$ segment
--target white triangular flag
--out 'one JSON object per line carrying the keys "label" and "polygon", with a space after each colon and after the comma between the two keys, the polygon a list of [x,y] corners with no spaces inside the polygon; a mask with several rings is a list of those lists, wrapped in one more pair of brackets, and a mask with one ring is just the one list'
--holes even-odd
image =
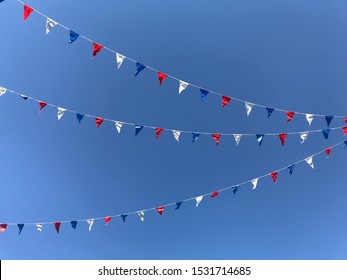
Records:
{"label": "white triangular flag", "polygon": [[57,108],[58,110],[57,115],[59,121],[65,112],[66,110],[66,109],[58,107]]}
{"label": "white triangular flag", "polygon": [[259,178],[255,178],[257,179],[254,179],[251,181],[253,186],[252,188],[253,190],[256,189],[258,181]]}
{"label": "white triangular flag", "polygon": [[181,132],[176,130],[172,130],[173,135],[174,137],[177,141],[178,143],[179,141],[179,139]]}
{"label": "white triangular flag", "polygon": [[312,114],[306,114],[306,119],[309,124],[310,126],[313,120],[314,116],[313,114]]}
{"label": "white triangular flag", "polygon": [[202,200],[203,198],[203,196],[200,196],[195,198],[196,202],[196,207],[198,207],[198,206]]}
{"label": "white triangular flag", "polygon": [[89,231],[91,231],[94,221],[94,219],[91,219],[87,220],[87,222],[89,226]]}
{"label": "white triangular flag", "polygon": [[302,143],[303,143],[307,140],[308,134],[308,132],[302,132],[301,134],[300,132],[300,137],[302,140],[301,144]]}
{"label": "white triangular flag", "polygon": [[179,88],[179,93],[180,95],[182,91],[186,89],[189,84],[186,82],[180,80],[179,83],[180,83]]}
{"label": "white triangular flag", "polygon": [[53,20],[47,17],[46,26],[46,36],[50,31],[50,30],[58,23]]}
{"label": "white triangular flag", "polygon": [[236,143],[236,145],[237,147],[241,139],[242,134],[235,134],[233,135]]}
{"label": "white triangular flag", "polygon": [[313,170],[314,169],[313,158],[313,156],[311,156],[305,159],[305,161],[306,161],[309,166],[310,164],[310,168],[311,166]]}
{"label": "white triangular flag", "polygon": [[123,123],[119,122],[115,122],[115,125],[118,132],[119,134],[121,131],[121,129],[123,125]]}
{"label": "white triangular flag", "polygon": [[144,215],[145,215],[144,211],[139,211],[138,213],[138,217],[139,216],[141,221],[143,222],[144,220]]}
{"label": "white triangular flag", "polygon": [[121,54],[117,53],[116,54],[117,68],[118,70],[121,66],[123,62],[123,60],[127,57]]}
{"label": "white triangular flag", "polygon": [[7,89],[0,86],[0,96],[4,95],[6,93]]}
{"label": "white triangular flag", "polygon": [[249,116],[251,112],[254,105],[255,104],[245,102],[245,106],[247,114],[247,116]]}
{"label": "white triangular flag", "polygon": [[43,225],[41,224],[36,224],[37,230],[41,232],[43,228]]}

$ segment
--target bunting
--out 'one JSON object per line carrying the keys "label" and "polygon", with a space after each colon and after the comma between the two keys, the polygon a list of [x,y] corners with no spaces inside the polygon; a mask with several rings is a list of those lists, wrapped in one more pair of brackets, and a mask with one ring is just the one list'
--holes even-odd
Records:
{"label": "bunting", "polygon": [[264,138],[264,134],[256,134],[256,137],[259,144],[259,146],[261,146]]}
{"label": "bunting", "polygon": [[300,137],[302,141],[301,143],[303,143],[307,140],[308,134],[308,132],[304,132],[300,134]]}
{"label": "bunting", "polygon": [[203,196],[199,196],[195,198],[196,202],[196,207],[198,207],[201,202],[203,198]]}
{"label": "bunting", "polygon": [[239,186],[235,186],[237,187],[233,187],[232,186],[231,191],[232,189],[234,196],[238,190]]}
{"label": "bunting", "polygon": [[18,236],[19,235],[20,235],[24,227],[24,224],[19,224],[17,225],[19,230]]}
{"label": "bunting", "polygon": [[220,137],[221,137],[221,134],[212,134],[212,136],[217,146],[218,146]]}
{"label": "bunting", "polygon": [[198,133],[192,133],[192,143],[193,143],[199,138],[200,134]]}
{"label": "bunting", "polygon": [[329,157],[331,153],[332,149],[331,147],[328,148],[323,151],[327,154],[328,158]]}
{"label": "bunting", "polygon": [[278,172],[273,172],[269,174],[271,178],[272,178],[274,183],[278,182],[277,181]]}
{"label": "bunting", "polygon": [[23,18],[24,16],[24,21],[27,19],[34,10],[34,9],[29,6],[25,4],[24,5],[24,13]]}
{"label": "bunting", "polygon": [[268,118],[271,116],[274,110],[274,108],[270,108],[268,107],[266,108],[267,112]]}
{"label": "bunting", "polygon": [[183,202],[181,200],[180,202],[176,202],[175,205],[176,205],[175,210],[178,210],[181,206]]}
{"label": "bunting", "polygon": [[42,224],[36,224],[37,230],[40,232],[42,232],[43,226]]}
{"label": "bunting", "polygon": [[216,191],[214,192],[209,196],[212,198],[216,198],[218,196],[219,192],[220,191]]}
{"label": "bunting", "polygon": [[325,139],[328,139],[329,137],[330,129],[324,129],[323,131],[322,129],[322,133]]}
{"label": "bunting", "polygon": [[179,80],[179,94],[181,94],[183,90],[185,90],[189,84],[183,81]]}
{"label": "bunting", "polygon": [[282,145],[283,147],[286,140],[287,134],[287,133],[283,133],[279,134],[279,137]]}
{"label": "bunting", "polygon": [[161,86],[163,81],[167,78],[168,75],[161,72],[158,72],[158,78],[160,87]]}
{"label": "bunting", "polygon": [[79,123],[81,123],[82,118],[83,120],[84,114],[77,113],[76,116]]}
{"label": "bunting", "polygon": [[7,228],[8,225],[6,224],[0,224],[0,234],[4,232]]}
{"label": "bunting", "polygon": [[246,112],[247,116],[249,116],[251,112],[254,105],[254,104],[246,102],[245,103]]}
{"label": "bunting", "polygon": [[251,181],[251,182],[253,186],[252,189],[255,190],[257,186],[259,178],[256,178]]}
{"label": "bunting", "polygon": [[162,128],[157,128],[155,129],[156,133],[156,138],[157,140],[162,133],[164,129]]}
{"label": "bunting", "polygon": [[94,58],[103,48],[103,46],[95,42],[93,42],[93,49],[92,58]]}
{"label": "bunting", "polygon": [[4,95],[6,92],[8,90],[0,86],[0,96]]}
{"label": "bunting", "polygon": [[126,219],[128,215],[123,215],[125,214],[121,215],[121,217],[124,223],[126,222]]}
{"label": "bunting", "polygon": [[231,98],[227,96],[222,96],[222,107],[224,107],[230,102]]}
{"label": "bunting", "polygon": [[237,147],[241,139],[241,136],[243,135],[239,134],[235,134],[233,135],[236,143],[236,145]]}
{"label": "bunting", "polygon": [[53,27],[57,25],[57,24],[58,23],[53,20],[47,17],[46,24],[46,35],[48,34]]}
{"label": "bunting", "polygon": [[123,55],[119,53],[116,53],[116,57],[117,67],[118,70],[120,68],[123,62],[126,57]]}
{"label": "bunting", "polygon": [[144,220],[145,212],[144,211],[140,211],[139,213],[138,211],[138,215],[141,221],[143,222]]}
{"label": "bunting", "polygon": [[342,127],[344,135],[345,137],[347,134],[347,127]]}
{"label": "bunting", "polygon": [[288,166],[290,176],[291,175],[292,175],[294,171],[295,165],[296,164],[291,164],[293,165]]}
{"label": "bunting", "polygon": [[179,142],[179,140],[181,132],[176,130],[172,130],[173,135],[177,142]]}
{"label": "bunting", "polygon": [[88,230],[91,231],[92,229],[92,227],[94,223],[94,219],[88,219],[87,222],[88,226]]}
{"label": "bunting", "polygon": [[305,159],[305,160],[309,166],[313,169],[314,169],[313,156],[311,156]]}
{"label": "bunting", "polygon": [[108,225],[110,222],[112,218],[113,217],[109,216],[104,218],[105,225]]}
{"label": "bunting", "polygon": [[160,216],[162,216],[164,209],[164,207],[162,206],[158,207],[156,209]]}
{"label": "bunting", "polygon": [[142,71],[146,68],[146,66],[142,64],[137,62],[136,64],[136,68],[135,77]]}
{"label": "bunting", "polygon": [[97,117],[96,119],[95,117],[96,126],[97,128],[103,123],[104,119],[104,118]]}
{"label": "bunting", "polygon": [[135,137],[140,133],[144,126],[136,125],[135,126]]}
{"label": "bunting", "polygon": [[69,42],[70,44],[77,40],[79,36],[79,34],[71,30],[70,31],[70,38]]}
{"label": "bunting", "polygon": [[66,109],[58,107],[57,117],[59,121],[60,120],[62,116],[63,116],[66,111]]}
{"label": "bunting", "polygon": [[57,233],[59,234],[60,226],[61,226],[61,222],[55,222],[53,223],[55,227]]}
{"label": "bunting", "polygon": [[78,222],[79,221],[71,221],[70,223],[73,229],[76,229]]}
{"label": "bunting", "polygon": [[200,91],[201,102],[202,101],[204,101],[206,97],[209,92],[210,91],[201,88]]}
{"label": "bunting", "polygon": [[115,122],[115,126],[116,128],[118,133],[122,132],[121,131],[121,129],[123,125],[123,123],[117,121]]}
{"label": "bunting", "polygon": [[47,103],[41,101],[37,102],[39,103],[40,112],[41,112],[43,108],[47,106]]}
{"label": "bunting", "polygon": [[286,112],[287,118],[287,122],[293,121],[292,120],[295,114],[295,112]]}
{"label": "bunting", "polygon": [[334,116],[325,116],[326,122],[327,122],[327,126],[329,127],[332,120],[333,120]]}
{"label": "bunting", "polygon": [[313,121],[314,115],[312,114],[306,114],[306,119],[309,125],[311,125],[312,121]]}

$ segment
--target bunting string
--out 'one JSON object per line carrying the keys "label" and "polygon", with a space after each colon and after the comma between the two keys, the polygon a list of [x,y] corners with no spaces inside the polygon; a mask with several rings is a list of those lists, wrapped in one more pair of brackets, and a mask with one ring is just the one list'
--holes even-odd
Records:
{"label": "bunting string", "polygon": [[231,101],[234,101],[244,103],[247,116],[249,116],[253,107],[265,108],[267,113],[268,118],[276,111],[283,112],[287,117],[287,122],[291,121],[295,115],[304,115],[309,125],[310,125],[315,117],[324,117],[328,126],[334,118],[343,118],[347,124],[347,115],[328,115],[313,113],[308,113],[289,110],[268,106],[251,102],[215,91],[207,89],[201,86],[188,82],[169,74],[163,72],[150,66],[140,63],[136,60],[120,53],[110,48],[100,44],[93,40],[81,34],[77,33],[64,25],[52,19],[41,12],[29,6],[20,0],[15,0],[24,6],[24,21],[28,18],[32,12],[35,12],[46,19],[46,34],[48,34],[53,27],[58,26],[70,32],[70,38],[69,43],[74,43],[78,38],[82,38],[92,43],[92,58],[95,58],[96,55],[104,49],[112,53],[116,56],[117,68],[118,70],[120,68],[124,60],[128,60],[135,63],[136,68],[135,77],[143,70],[147,69],[157,73],[159,83],[160,87],[165,79],[169,78],[178,82],[178,93],[181,94],[188,86],[199,90],[201,99],[203,102],[209,93],[221,97],[221,102],[223,108]]}

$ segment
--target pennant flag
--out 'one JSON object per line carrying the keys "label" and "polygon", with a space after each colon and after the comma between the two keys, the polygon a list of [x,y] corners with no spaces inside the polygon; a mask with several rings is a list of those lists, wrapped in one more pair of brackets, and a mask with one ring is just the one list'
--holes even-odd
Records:
{"label": "pennant flag", "polygon": [[295,114],[295,112],[286,112],[287,118],[287,122],[290,122],[293,118]]}
{"label": "pennant flag", "polygon": [[39,103],[40,112],[41,112],[43,108],[48,104],[46,103],[41,101],[37,102]]}
{"label": "pennant flag", "polygon": [[327,122],[327,126],[329,127],[331,122],[334,117],[335,116],[325,116],[326,122]]}
{"label": "pennant flag", "polygon": [[115,126],[119,134],[121,131],[121,129],[123,125],[123,123],[119,122],[115,122]]}
{"label": "pennant flag", "polygon": [[6,1],[4,0],[0,0],[0,3]]}
{"label": "pennant flag", "polygon": [[135,137],[140,133],[144,126],[136,125],[135,126]]}
{"label": "pennant flag", "polygon": [[20,94],[20,97],[24,99],[24,100],[28,100],[28,96],[26,96],[22,94]]}
{"label": "pennant flag", "polygon": [[55,222],[53,223],[58,234],[59,234],[59,230],[60,228],[61,222]]}
{"label": "pennant flag", "polygon": [[179,142],[179,140],[181,132],[176,130],[172,130],[173,135],[177,142]]}
{"label": "pennant flag", "polygon": [[311,156],[305,159],[305,160],[310,167],[312,167],[312,169],[314,169],[313,158],[313,156]]}
{"label": "pennant flag", "polygon": [[163,81],[167,78],[168,75],[161,72],[158,72],[158,78],[160,87],[161,86]]}
{"label": "pennant flag", "polygon": [[216,198],[218,196],[219,192],[220,191],[216,191],[214,192],[209,196],[212,198]]}
{"label": "pennant flag", "polygon": [[259,144],[260,147],[264,138],[264,134],[256,134],[256,137]]}
{"label": "pennant flag", "polygon": [[255,178],[257,179],[254,179],[251,181],[253,186],[252,188],[253,190],[256,189],[258,182],[259,178]]}
{"label": "pennant flag", "polygon": [[278,172],[273,172],[269,174],[273,180],[275,184],[277,181]]}
{"label": "pennant flag", "polygon": [[344,137],[347,133],[347,127],[343,127],[342,130],[343,128]]}
{"label": "pennant flag", "polygon": [[116,53],[117,68],[118,70],[121,66],[123,62],[126,57],[127,56],[121,55],[123,54]]}
{"label": "pennant flag", "polygon": [[183,202],[182,201],[180,202],[176,202],[176,206],[175,209],[178,210],[181,206]]}
{"label": "pennant flag", "polygon": [[196,203],[196,207],[198,207],[203,198],[203,196],[197,196],[199,197],[195,197]]}
{"label": "pennant flag", "polygon": [[94,58],[103,48],[103,46],[95,42],[93,42],[93,49],[92,58]]}
{"label": "pennant flag", "polygon": [[287,134],[287,133],[283,133],[279,134],[279,137],[282,145],[283,147],[286,140]]}
{"label": "pennant flag", "polygon": [[328,139],[330,131],[330,129],[325,129],[321,131],[323,132],[322,133],[325,139]]}
{"label": "pennant flag", "polygon": [[147,67],[146,66],[140,63],[136,62],[136,68],[135,77],[143,70]]}
{"label": "pennant flag", "polygon": [[124,224],[126,220],[126,217],[129,215],[121,215],[121,219],[122,217]]}
{"label": "pennant flag", "polygon": [[193,143],[199,138],[200,134],[198,133],[192,133],[192,143]]}
{"label": "pennant flag", "polygon": [[235,195],[239,188],[238,186],[230,188],[232,189],[234,195]]}
{"label": "pennant flag", "polygon": [[293,165],[288,166],[290,176],[291,174],[292,176],[295,166],[295,164],[291,164]]}
{"label": "pennant flag", "polygon": [[0,86],[0,96],[4,95],[6,93],[7,89]]}
{"label": "pennant flag", "polygon": [[71,221],[70,223],[73,229],[76,229],[77,225],[78,222],[76,221]]}
{"label": "pennant flag", "polygon": [[345,150],[347,146],[347,141],[344,141],[345,146]]}
{"label": "pennant flag", "polygon": [[255,104],[245,102],[245,105],[247,116],[249,116],[251,112],[254,105]]}
{"label": "pennant flag", "polygon": [[204,89],[201,89],[200,87],[200,91],[201,101],[205,101],[204,100],[209,92],[210,91],[208,91]]}
{"label": "pennant flag", "polygon": [[347,115],[345,118],[345,123],[347,123]]}
{"label": "pennant flag", "polygon": [[182,91],[186,89],[189,84],[185,82],[180,80],[179,83],[179,93],[180,95]]}
{"label": "pennant flag", "polygon": [[106,225],[108,225],[112,218],[113,217],[109,216],[104,218],[105,224]]}
{"label": "pennant flag", "polygon": [[66,109],[58,107],[57,106],[58,110],[57,115],[59,121],[65,112],[66,110]]}
{"label": "pennant flag", "polygon": [[7,226],[7,224],[0,224],[0,234],[4,232],[6,230]]}
{"label": "pennant flag", "polygon": [[330,147],[324,150],[328,157],[330,156],[332,148]]}
{"label": "pennant flag", "polygon": [[233,135],[236,143],[236,145],[237,147],[241,139],[241,136],[243,135],[239,134],[235,134]]}
{"label": "pennant flag", "polygon": [[87,221],[87,222],[89,226],[89,230],[90,232],[94,223],[94,219],[90,219],[88,220]]}
{"label": "pennant flag", "polygon": [[306,141],[308,136],[308,132],[302,132],[304,133],[300,133],[300,137],[302,141],[301,144],[305,142]]}
{"label": "pennant flag", "polygon": [[306,119],[309,124],[310,126],[313,120],[314,116],[313,114],[312,114],[306,114]]}
{"label": "pennant flag", "polygon": [[141,221],[143,222],[144,221],[144,217],[145,213],[144,211],[140,211],[139,213],[138,211],[138,216],[139,216]]}
{"label": "pennant flag", "polygon": [[17,224],[19,231],[18,235],[20,235],[24,227],[24,224]]}
{"label": "pennant flag", "polygon": [[41,232],[43,228],[43,225],[41,224],[36,224],[37,230]]}
{"label": "pennant flag", "polygon": [[156,209],[160,215],[161,216],[162,216],[164,209],[164,207],[162,206],[158,207]]}
{"label": "pennant flag", "polygon": [[272,108],[266,107],[267,112],[268,116],[268,118],[271,116],[274,110],[274,108]]}
{"label": "pennant flag", "polygon": [[158,128],[154,129],[156,130],[156,139],[158,139],[161,134],[162,133],[164,129],[162,128]]}
{"label": "pennant flag", "polygon": [[104,119],[105,118],[101,118],[97,117],[96,119],[95,117],[96,125],[97,128],[103,123]]}
{"label": "pennant flag", "polygon": [[79,34],[71,30],[70,31],[70,38],[69,43],[72,43],[78,39],[79,35]]}
{"label": "pennant flag", "polygon": [[222,96],[222,107],[224,107],[230,102],[231,98],[227,96]]}
{"label": "pennant flag", "polygon": [[82,118],[83,120],[84,115],[79,113],[77,113],[76,116],[79,123],[81,123]]}
{"label": "pennant flag", "polygon": [[220,137],[221,137],[221,134],[212,134],[212,136],[214,140],[215,141],[217,146],[218,146]]}
{"label": "pennant flag", "polygon": [[58,23],[53,20],[47,17],[46,24],[46,36],[54,26],[57,25],[57,24]]}
{"label": "pennant flag", "polygon": [[25,4],[24,5],[24,21],[27,19],[34,10],[34,9],[29,6]]}

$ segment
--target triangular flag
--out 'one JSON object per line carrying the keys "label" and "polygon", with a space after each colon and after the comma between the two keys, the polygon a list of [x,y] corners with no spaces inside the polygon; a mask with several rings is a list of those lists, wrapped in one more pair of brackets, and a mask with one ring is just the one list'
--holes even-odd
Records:
{"label": "triangular flag", "polygon": [[127,56],[121,55],[123,54],[116,53],[116,57],[117,67],[118,70],[120,68],[123,62],[126,57]]}
{"label": "triangular flag", "polygon": [[172,130],[173,135],[177,142],[179,142],[179,140],[181,132],[176,130]]}
{"label": "triangular flag", "polygon": [[345,142],[344,140],[345,148],[346,150],[347,144],[347,139]]}
{"label": "triangular flag", "polygon": [[332,148],[330,147],[324,150],[324,151],[327,155],[329,157],[331,153]]}
{"label": "triangular flag", "polygon": [[334,117],[335,116],[325,116],[326,122],[327,122],[327,126],[329,127],[331,122]]}
{"label": "triangular flag", "polygon": [[76,221],[71,221],[70,223],[73,229],[76,229],[77,225],[78,222]]}
{"label": "triangular flag", "polygon": [[122,216],[121,214],[121,219],[122,217],[124,224],[128,215],[127,214],[123,214]]}
{"label": "triangular flag", "polygon": [[239,187],[237,185],[236,187],[232,187],[231,190],[232,190],[234,195],[235,195],[238,190]]}
{"label": "triangular flag", "polygon": [[81,123],[82,118],[83,120],[84,115],[79,113],[77,113],[76,116],[79,123]]}
{"label": "triangular flag", "polygon": [[212,136],[214,140],[215,141],[217,146],[218,146],[220,137],[221,137],[221,134],[215,134],[217,133],[213,134],[212,135]]}
{"label": "triangular flag", "polygon": [[104,218],[105,224],[106,225],[108,225],[112,218],[113,217],[109,216]]}
{"label": "triangular flag", "polygon": [[136,68],[135,77],[143,70],[147,67],[146,66],[140,63],[136,62]]}
{"label": "triangular flag", "polygon": [[160,87],[161,86],[163,81],[167,78],[168,75],[164,73],[160,72],[158,72],[158,78]]}
{"label": "triangular flag", "polygon": [[40,101],[38,102],[39,104],[40,111],[42,111],[42,110],[47,104],[47,103]]}
{"label": "triangular flag", "polygon": [[295,112],[286,112],[287,118],[287,122],[290,122],[293,118],[295,114]]}
{"label": "triangular flag", "polygon": [[121,129],[123,125],[123,123],[119,122],[115,122],[115,126],[119,134],[121,131]]}
{"label": "triangular flag", "polygon": [[58,234],[59,234],[59,230],[60,228],[61,222],[55,222],[53,223]]}
{"label": "triangular flag", "polygon": [[43,228],[43,225],[41,224],[36,224],[37,230],[41,232]]}
{"label": "triangular flag", "polygon": [[242,134],[235,134],[233,135],[236,143],[236,145],[237,147],[241,139]]}
{"label": "triangular flag", "polygon": [[347,115],[345,118],[345,123],[347,123]]}
{"label": "triangular flag", "polygon": [[260,147],[264,138],[264,134],[256,134],[256,137],[259,144]]}
{"label": "triangular flag", "polygon": [[268,118],[271,116],[274,110],[274,108],[272,108],[266,107],[267,112],[268,116]]}
{"label": "triangular flag", "polygon": [[251,181],[251,182],[253,186],[252,188],[253,190],[256,189],[258,182],[259,178],[256,178]]}
{"label": "triangular flag", "polygon": [[216,191],[214,192],[209,196],[212,198],[216,198],[218,196],[219,192],[220,191]]}
{"label": "triangular flag", "polygon": [[179,93],[180,95],[182,91],[186,89],[189,84],[186,82],[180,80],[179,83]]}
{"label": "triangular flag", "polygon": [[105,118],[101,118],[97,117],[96,119],[95,117],[96,125],[97,128],[103,123],[104,119]]}
{"label": "triangular flag", "polygon": [[58,110],[57,115],[59,121],[65,112],[66,110],[66,109],[58,107],[57,108]]}
{"label": "triangular flag", "polygon": [[79,34],[71,30],[70,31],[70,38],[69,43],[72,43],[78,39],[79,35]]}
{"label": "triangular flag", "polygon": [[308,132],[302,132],[301,134],[300,132],[300,137],[302,141],[301,144],[305,142],[306,141],[308,136]]}
{"label": "triangular flag", "polygon": [[295,166],[295,164],[291,164],[293,165],[288,166],[290,176],[291,174],[292,176]]}
{"label": "triangular flag", "polygon": [[158,207],[156,209],[160,215],[161,216],[162,216],[164,209],[164,207],[162,206]]}
{"label": "triangular flag", "polygon": [[144,211],[139,211],[138,214],[139,217],[142,222],[144,221],[144,217],[145,213]]}
{"label": "triangular flag", "polygon": [[183,202],[181,201],[182,202],[177,202],[175,203],[176,205],[175,209],[178,210],[181,206]]}
{"label": "triangular flag", "polygon": [[28,100],[28,96],[26,96],[22,94],[20,94],[20,97],[24,99],[24,100]]}
{"label": "triangular flag", "polygon": [[20,235],[24,227],[24,224],[17,224],[19,231],[18,235]]}
{"label": "triangular flag", "polygon": [[306,161],[309,166],[310,164],[310,168],[311,166],[313,170],[314,169],[313,158],[313,156],[311,156],[305,159],[305,161]]}
{"label": "triangular flag", "polygon": [[230,102],[231,98],[227,96],[222,96],[222,107],[224,107]]}
{"label": "triangular flag", "polygon": [[24,22],[34,10],[34,9],[29,6],[25,4],[24,5]]}
{"label": "triangular flag", "polygon": [[0,224],[0,234],[4,232],[7,228],[7,224]]}
{"label": "triangular flag", "polygon": [[347,133],[347,127],[343,127],[342,130],[343,128],[344,137]]}
{"label": "triangular flag", "polygon": [[196,207],[198,207],[203,198],[203,196],[197,196],[199,197],[195,197],[196,203]]}
{"label": "triangular flag", "polygon": [[245,102],[245,105],[247,116],[249,116],[251,112],[254,105],[255,104]]}
{"label": "triangular flag", "polygon": [[6,93],[7,89],[3,87],[0,86],[0,96],[4,95]]}
{"label": "triangular flag", "polygon": [[313,120],[314,116],[313,114],[312,114],[306,114],[306,119],[309,124],[310,126]]}
{"label": "triangular flag", "polygon": [[269,174],[273,180],[275,184],[277,181],[278,172],[273,172]]}
{"label": "triangular flag", "polygon": [[198,133],[192,133],[192,143],[193,143],[199,138],[200,134]]}
{"label": "triangular flag", "polygon": [[158,139],[161,134],[164,130],[163,128],[157,128],[155,129],[156,133],[156,139]]}
{"label": "triangular flag", "polygon": [[95,42],[93,42],[93,49],[92,58],[94,58],[103,48],[103,46]]}
{"label": "triangular flag", "polygon": [[144,126],[136,125],[135,126],[135,136],[136,136],[140,133]]}
{"label": "triangular flag", "polygon": [[46,24],[46,36],[54,26],[57,25],[57,24],[58,23],[53,20],[47,17]]}
{"label": "triangular flag", "polygon": [[328,139],[329,137],[330,129],[325,129],[321,131],[325,139]]}
{"label": "triangular flag", "polygon": [[87,222],[89,226],[89,230],[90,232],[94,223],[94,219],[88,219]]}
{"label": "triangular flag", "polygon": [[279,137],[282,145],[283,147],[286,140],[287,134],[287,133],[283,133],[279,134]]}
{"label": "triangular flag", "polygon": [[209,92],[210,91],[200,88],[200,93],[201,101],[205,101],[204,100]]}

